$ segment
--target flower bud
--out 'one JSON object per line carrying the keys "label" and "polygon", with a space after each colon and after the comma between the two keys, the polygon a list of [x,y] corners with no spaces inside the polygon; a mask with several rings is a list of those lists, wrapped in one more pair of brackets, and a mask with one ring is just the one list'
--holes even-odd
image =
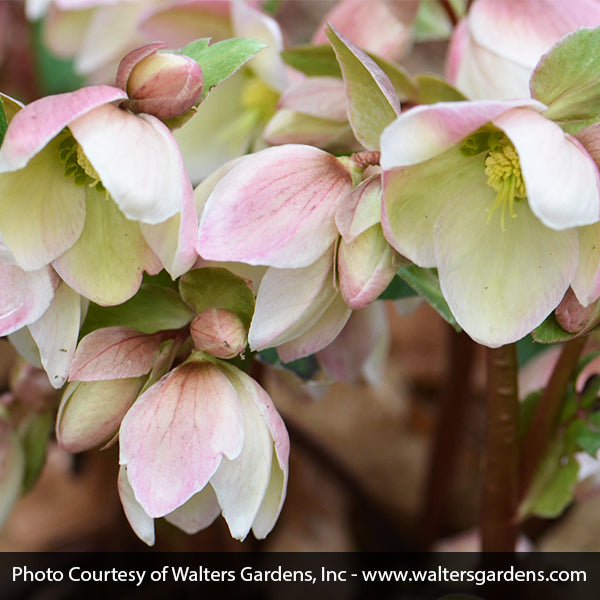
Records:
{"label": "flower bud", "polygon": [[192,322],[190,326],[190,331],[196,348],[223,359],[230,359],[240,354],[245,349],[247,341],[247,334],[246,329],[238,316],[232,312],[224,309],[210,308],[200,313]]}
{"label": "flower bud", "polygon": [[163,44],[151,44],[133,51],[121,61],[117,77],[117,84],[127,92],[130,99],[124,103],[132,112],[150,114],[164,121],[176,118],[184,114],[199,102],[202,93],[204,80],[202,70],[196,61],[184,55],[159,50]]}
{"label": "flower bud", "polygon": [[578,300],[570,287],[555,311],[555,317],[560,326],[569,333],[582,333],[591,329],[600,323],[600,303],[597,301],[587,306],[583,306]]}
{"label": "flower bud", "polygon": [[56,437],[60,447],[68,452],[77,453],[100,445],[109,441],[118,430],[122,419],[137,397],[145,381],[144,377],[84,382],[78,381],[71,381],[65,390],[58,413],[56,425]]}

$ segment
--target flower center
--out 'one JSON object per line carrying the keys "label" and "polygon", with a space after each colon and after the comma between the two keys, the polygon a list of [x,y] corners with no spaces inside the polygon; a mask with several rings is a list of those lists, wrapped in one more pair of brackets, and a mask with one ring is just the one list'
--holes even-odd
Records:
{"label": "flower center", "polygon": [[505,141],[490,150],[485,160],[485,172],[488,177],[488,183],[497,193],[496,197],[488,216],[488,224],[496,210],[500,210],[501,228],[505,232],[505,217],[507,210],[512,218],[516,218],[515,203],[526,197],[526,190],[521,171],[519,159],[514,146],[509,142]]}
{"label": "flower center", "polygon": [[71,135],[67,135],[63,141],[59,144],[59,159],[64,165],[64,173],[67,178],[73,177],[74,183],[79,186],[87,184],[91,187],[96,187],[99,192],[105,191],[99,176],[80,146],[77,142]]}
{"label": "flower center", "polygon": [[279,94],[258,78],[252,77],[244,86],[241,96],[241,103],[245,109],[256,114],[261,121],[270,119],[275,113],[277,102],[279,98]]}

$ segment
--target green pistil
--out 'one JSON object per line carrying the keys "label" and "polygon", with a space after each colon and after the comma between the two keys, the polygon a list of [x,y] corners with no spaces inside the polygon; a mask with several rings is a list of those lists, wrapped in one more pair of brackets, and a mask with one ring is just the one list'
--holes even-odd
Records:
{"label": "green pistil", "polygon": [[60,144],[58,153],[59,159],[64,165],[64,173],[67,178],[73,178],[74,183],[79,186],[88,185],[95,188],[100,192],[104,192],[105,189],[98,175],[84,153],[81,147],[71,135],[67,134]]}
{"label": "green pistil", "polygon": [[507,210],[512,218],[516,218],[515,204],[526,197],[526,190],[522,175],[518,156],[512,144],[505,142],[490,151],[485,160],[485,172],[488,177],[488,183],[497,193],[495,200],[489,212],[488,219],[488,224],[496,210],[500,209],[501,217],[501,229],[505,232],[505,217]]}

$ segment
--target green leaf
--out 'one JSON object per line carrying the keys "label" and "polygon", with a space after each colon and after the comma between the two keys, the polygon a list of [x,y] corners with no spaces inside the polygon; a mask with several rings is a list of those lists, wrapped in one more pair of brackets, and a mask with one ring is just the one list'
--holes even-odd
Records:
{"label": "green leaf", "polygon": [[438,102],[445,102],[462,101],[467,100],[465,96],[455,88],[442,79],[434,75],[427,75],[423,74],[415,76],[415,81],[418,91],[416,98],[417,104],[432,104]]}
{"label": "green leaf", "polygon": [[325,76],[342,78],[341,70],[334,51],[332,47],[328,45],[320,45],[316,46],[308,45],[306,46],[298,46],[281,52],[282,59],[290,66],[308,76]]}
{"label": "green leaf", "polygon": [[519,511],[521,515],[534,515],[546,518],[553,518],[559,516],[572,500],[574,491],[578,479],[579,463],[572,457],[563,457],[564,444],[563,440],[558,440],[554,444],[539,468],[530,490]]}
{"label": "green leaf", "polygon": [[379,142],[382,131],[389,124],[396,119],[400,111],[400,103],[390,78],[383,71],[368,55],[337,33],[332,27],[328,26],[326,30],[326,34],[333,47],[342,70],[347,95],[349,120],[356,137],[364,147],[370,150],[379,150]]}
{"label": "green leaf", "polygon": [[600,62],[597,58],[600,54],[600,28],[595,29],[580,29],[561,39],[539,62],[532,76],[530,84],[533,97],[546,104],[548,108],[544,115],[555,121],[581,121],[600,116]]}
{"label": "green leaf", "polygon": [[91,302],[81,332],[81,337],[102,327],[120,326],[129,327],[148,334],[163,330],[178,329],[190,323],[193,318],[194,314],[181,299],[176,290],[153,284],[143,283],[136,295],[121,305],[102,307]]}
{"label": "green leaf", "polygon": [[45,463],[48,443],[53,430],[54,420],[54,415],[50,413],[34,414],[24,422],[20,428],[20,436],[25,456],[25,469],[23,477],[23,493],[29,491],[37,481]]}
{"label": "green leaf", "polygon": [[418,294],[413,288],[409,286],[407,282],[399,276],[396,275],[378,299],[381,300],[395,300],[404,298],[417,296]]}
{"label": "green leaf", "polygon": [[198,40],[181,50],[181,53],[195,60],[202,68],[204,80],[204,87],[202,98],[203,100],[213,87],[233,74],[254,56],[258,52],[267,46],[264,42],[248,38],[234,38],[224,40],[211,45],[203,46],[205,40]]}
{"label": "green leaf", "polygon": [[531,335],[528,335],[517,342],[517,350],[519,367],[523,367],[533,358],[542,352],[548,350],[548,345],[537,343],[532,337]]}
{"label": "green leaf", "polygon": [[578,336],[576,334],[568,332],[561,327],[552,313],[546,318],[544,322],[535,329],[533,331],[531,335],[536,342],[543,344],[549,344],[568,341]]}
{"label": "green leaf", "polygon": [[392,84],[394,89],[400,100],[404,101],[409,100],[416,100],[418,92],[417,84],[412,79],[407,71],[399,65],[388,61],[368,51],[367,54],[381,69],[389,79]]}
{"label": "green leaf", "polygon": [[572,423],[569,429],[571,429],[570,435],[572,436],[572,440],[578,447],[580,449],[584,451],[592,457],[595,458],[600,448],[600,430],[593,426],[591,426],[582,420],[578,419]]}
{"label": "green leaf", "polygon": [[182,48],[179,53],[193,59],[197,62],[199,62],[199,59],[208,47],[210,42],[210,38],[202,38],[194,41]]}
{"label": "green leaf", "polygon": [[441,316],[459,332],[461,329],[451,312],[440,288],[439,281],[436,270],[417,267],[416,265],[399,268],[398,275],[411,287],[419,294],[425,298],[434,309],[438,311]]}
{"label": "green leaf", "polygon": [[260,351],[258,354],[259,358],[266,363],[277,368],[287,370],[292,372],[304,380],[309,380],[320,370],[317,360],[313,355],[298,359],[284,364],[280,359],[275,348],[270,348]]}
{"label": "green leaf", "polygon": [[179,288],[182,299],[190,305],[196,314],[200,313],[210,308],[219,308],[229,310],[238,316],[248,330],[254,311],[255,299],[252,291],[245,281],[224,268],[215,267],[192,269],[180,278]]}

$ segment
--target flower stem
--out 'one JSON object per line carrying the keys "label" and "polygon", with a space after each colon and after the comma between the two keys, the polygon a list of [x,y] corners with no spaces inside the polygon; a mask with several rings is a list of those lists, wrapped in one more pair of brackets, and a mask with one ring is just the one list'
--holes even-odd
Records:
{"label": "flower stem", "polygon": [[454,27],[458,24],[459,20],[455,10],[449,0],[439,0],[440,4],[446,13],[449,19],[452,26]]}
{"label": "flower stem", "polygon": [[520,470],[519,498],[523,499],[527,493],[538,466],[546,451],[548,442],[551,438],[556,427],[560,411],[566,392],[586,342],[586,337],[582,336],[566,342],[548,383],[538,403],[530,425],[523,439]]}
{"label": "flower stem", "polygon": [[494,349],[487,348],[487,396],[485,464],[482,492],[481,525],[482,552],[514,552],[517,535],[516,513],[518,496],[519,414],[517,375],[518,371],[516,345],[511,344]]}

